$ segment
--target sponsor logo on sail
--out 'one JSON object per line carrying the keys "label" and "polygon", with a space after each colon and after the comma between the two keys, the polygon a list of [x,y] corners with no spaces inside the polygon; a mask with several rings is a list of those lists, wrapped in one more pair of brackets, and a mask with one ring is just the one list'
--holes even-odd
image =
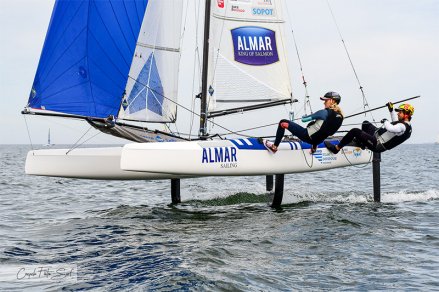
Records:
{"label": "sponsor logo on sail", "polygon": [[224,8],[224,0],[217,0],[217,4],[219,8]]}
{"label": "sponsor logo on sail", "polygon": [[275,32],[269,29],[255,26],[248,26],[244,27],[241,27],[231,30],[234,48],[234,53],[235,61],[245,64],[257,66],[271,64],[279,61],[277,50]]}
{"label": "sponsor logo on sail", "polygon": [[242,13],[245,12],[245,9],[240,8],[238,5],[232,5],[231,7],[231,11]]}
{"label": "sponsor logo on sail", "polygon": [[254,15],[261,16],[274,16],[274,9],[270,8],[253,8],[252,10],[252,14]]}
{"label": "sponsor logo on sail", "polygon": [[210,147],[206,148],[203,148],[202,157],[202,164],[219,164],[221,168],[236,168],[238,160],[237,157],[237,148],[233,147]]}

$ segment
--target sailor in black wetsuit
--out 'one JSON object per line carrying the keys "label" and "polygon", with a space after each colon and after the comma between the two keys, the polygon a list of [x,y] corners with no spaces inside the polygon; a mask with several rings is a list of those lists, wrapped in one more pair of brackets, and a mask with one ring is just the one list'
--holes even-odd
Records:
{"label": "sailor in black wetsuit", "polygon": [[414,107],[409,104],[402,104],[394,112],[392,103],[388,101],[387,106],[391,115],[392,123],[385,119],[382,120],[383,125],[381,128],[377,128],[368,121],[364,121],[362,125],[362,129],[354,128],[349,131],[336,146],[325,140],[326,147],[334,154],[338,153],[340,149],[351,142],[355,138],[357,142],[375,152],[383,152],[391,149],[404,142],[411,136],[412,128],[410,122],[412,116],[414,112]]}
{"label": "sailor in black wetsuit", "polygon": [[325,108],[316,112],[317,113],[302,117],[302,122],[307,122],[312,121],[304,128],[294,122],[284,119],[280,121],[278,127],[274,144],[268,141],[264,141],[264,146],[273,153],[275,153],[284,135],[286,129],[287,129],[301,140],[312,145],[311,153],[315,152],[318,144],[320,143],[329,136],[334,134],[340,127],[343,121],[343,115],[339,105],[341,98],[339,94],[335,92],[327,92],[324,96],[319,98],[324,101]]}

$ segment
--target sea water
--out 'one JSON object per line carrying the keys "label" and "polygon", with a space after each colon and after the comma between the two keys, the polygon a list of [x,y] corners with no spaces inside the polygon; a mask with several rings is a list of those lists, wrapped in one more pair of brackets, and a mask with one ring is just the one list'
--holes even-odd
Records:
{"label": "sea water", "polygon": [[439,291],[439,145],[419,145],[404,145],[382,154],[381,172],[382,203],[373,203],[372,166],[342,168],[319,172],[286,175],[283,206],[278,209],[269,208],[270,199],[265,190],[265,177],[243,177],[186,179],[181,181],[182,204],[170,205],[170,181],[100,181],[28,176],[24,174],[24,162],[29,146],[0,145],[0,291],[61,290],[167,290],[225,291],[356,290]]}

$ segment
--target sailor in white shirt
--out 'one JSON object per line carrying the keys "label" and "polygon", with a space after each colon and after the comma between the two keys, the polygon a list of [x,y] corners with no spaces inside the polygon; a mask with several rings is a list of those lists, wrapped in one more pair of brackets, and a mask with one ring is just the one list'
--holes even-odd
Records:
{"label": "sailor in white shirt", "polygon": [[339,152],[341,148],[352,142],[355,139],[356,144],[361,147],[366,147],[375,152],[383,152],[391,149],[404,142],[411,136],[412,128],[410,122],[415,108],[409,104],[401,104],[395,111],[392,103],[388,101],[387,106],[390,112],[392,123],[385,119],[380,122],[383,124],[381,128],[378,128],[368,121],[364,121],[361,129],[355,128],[352,129],[343,137],[338,145],[334,145],[326,140],[325,145],[331,152],[335,154]]}

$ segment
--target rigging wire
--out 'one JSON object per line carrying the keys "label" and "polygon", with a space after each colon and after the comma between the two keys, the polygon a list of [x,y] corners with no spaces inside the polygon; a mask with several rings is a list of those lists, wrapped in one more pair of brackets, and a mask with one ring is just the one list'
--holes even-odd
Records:
{"label": "rigging wire", "polygon": [[26,128],[28,136],[31,146],[32,152],[34,149],[31,137],[29,128],[26,117],[25,116],[24,114],[23,116],[26,126]]}
{"label": "rigging wire", "polygon": [[[191,92],[193,96],[195,96],[195,90],[194,90],[196,82],[195,76],[195,72],[198,67],[198,76],[201,76],[201,71],[202,71],[198,44],[199,32],[199,25],[196,25],[199,23],[200,19],[200,12],[201,6],[200,1],[198,1],[198,5],[195,5],[194,9],[196,17],[195,18],[196,23],[195,26],[195,45],[196,45],[194,53],[194,58],[195,62],[198,66],[194,65],[193,69],[192,78],[192,87]],[[196,99],[194,98],[192,100],[191,109],[190,111],[191,115],[189,131],[189,139],[191,139],[192,134],[192,130],[194,125],[195,114],[194,116],[195,110],[194,111]],[[197,91],[201,91],[200,87]]]}
{"label": "rigging wire", "polygon": [[[290,85],[289,91],[291,100],[293,101],[292,85],[291,80],[291,72],[290,72],[288,64],[285,64],[288,80],[290,80],[289,87]],[[283,50],[285,60],[287,60],[287,53],[286,42],[285,38],[280,37],[280,40]],[[293,103],[290,104],[289,118],[291,121],[294,117]],[[277,26],[279,31],[283,30],[282,29],[281,23],[285,22],[280,19],[277,20],[281,20],[276,23],[276,27]],[[281,8],[286,8],[288,16],[289,18],[288,7],[285,2],[285,5],[281,6]],[[291,20],[290,23],[292,23]]]}
{"label": "rigging wire", "polygon": [[[271,123],[273,124],[269,124],[251,128],[235,131],[235,133],[237,133],[249,131],[267,127],[273,126],[277,124],[278,123]],[[395,104],[422,97],[419,95],[408,98],[402,99],[403,100],[394,101],[393,103]],[[382,106],[377,107],[367,110],[365,113],[370,112],[386,107],[386,104]],[[353,126],[357,126],[363,124],[361,123],[353,123],[351,124],[343,124],[342,127]],[[358,113],[357,113],[346,116],[345,119],[359,115],[363,114],[365,112],[363,111]],[[379,124],[379,122],[374,121],[370,123],[376,124]],[[292,121],[297,121],[301,118],[297,118]],[[346,131],[336,131],[339,132],[348,132]]]}
{"label": "rigging wire", "polygon": [[[186,32],[186,27],[188,16],[189,7],[187,6],[189,5],[187,1],[186,4],[186,10],[184,16],[183,26],[182,33],[180,37],[179,46],[179,60],[181,60],[182,52],[181,47],[182,49],[184,37]],[[181,75],[180,74],[180,66],[178,66],[177,73],[178,71],[177,76]],[[178,124],[175,124],[175,128],[177,133],[179,133],[179,131],[177,125]],[[167,123],[166,125],[164,126],[168,128],[171,133],[172,131]],[[175,117],[174,118],[175,120]]]}
{"label": "rigging wire", "polygon": [[[361,83],[358,75],[347,47],[342,35],[335,16],[331,7],[329,0],[326,0],[328,8],[329,8],[331,15],[338,32],[340,38],[350,63],[352,69],[359,86],[359,88],[361,92],[363,100],[363,105],[364,111],[366,111],[366,107],[369,108],[369,104],[368,103]],[[373,121],[375,121],[375,117],[371,114]]]}
{"label": "rigging wire", "polygon": [[[193,115],[200,117],[201,117],[201,115],[181,104],[162,94],[161,94],[152,88],[151,88],[147,85],[137,80],[138,83],[147,88],[158,95],[162,96],[165,100],[166,99],[177,106],[178,106],[184,109],[189,112],[193,113]],[[208,119],[209,122],[231,133],[235,133],[233,131],[225,127],[220,125],[221,124],[216,123],[210,119]],[[134,80],[136,81],[132,76],[129,76],[129,78]]]}
{"label": "rigging wire", "polygon": [[[214,84],[216,75],[216,73],[219,61],[221,44],[222,40],[222,36],[224,31],[225,23],[225,14],[224,17],[222,19],[221,27],[221,31],[219,37],[220,43],[218,44],[218,48],[215,54],[215,59],[213,71],[212,76],[211,84]],[[208,95],[207,105],[208,103],[210,105],[212,96],[210,95],[211,96]],[[227,11],[228,9],[229,3],[227,0],[226,5],[224,11]],[[213,129],[211,125],[210,131],[211,130]]]}
{"label": "rigging wire", "polygon": [[[278,123],[280,122],[277,122],[273,123],[260,126],[250,128],[234,131],[233,134],[242,135],[240,136],[247,137],[253,137],[255,136],[249,135],[240,134],[238,133],[254,130],[264,128],[276,125],[280,124]],[[296,118],[291,121],[296,121],[301,120],[301,118]],[[228,133],[223,133],[219,135],[225,135]],[[273,136],[264,136],[267,137],[275,137]]]}
{"label": "rigging wire", "polygon": [[86,132],[78,139],[66,153],[66,155],[73,150],[78,147],[85,143],[85,142],[89,140],[90,139],[88,139],[80,144],[78,144],[81,139],[94,127],[90,126]]}
{"label": "rigging wire", "polygon": [[78,147],[84,144],[90,140],[103,133],[99,131],[96,134],[83,141],[82,143],[78,144],[74,147],[67,151],[66,154],[67,154]]}
{"label": "rigging wire", "polygon": [[307,114],[307,106],[309,107],[311,115],[313,112],[311,106],[307,84],[307,81],[306,81],[302,63],[294,32],[292,18],[290,15],[290,12],[288,8],[288,5],[286,5],[287,14],[289,19],[289,23],[291,24],[291,31],[295,48],[297,57],[298,58],[299,66],[301,71],[301,75],[303,83],[305,89],[305,93],[304,112],[306,116]]}

